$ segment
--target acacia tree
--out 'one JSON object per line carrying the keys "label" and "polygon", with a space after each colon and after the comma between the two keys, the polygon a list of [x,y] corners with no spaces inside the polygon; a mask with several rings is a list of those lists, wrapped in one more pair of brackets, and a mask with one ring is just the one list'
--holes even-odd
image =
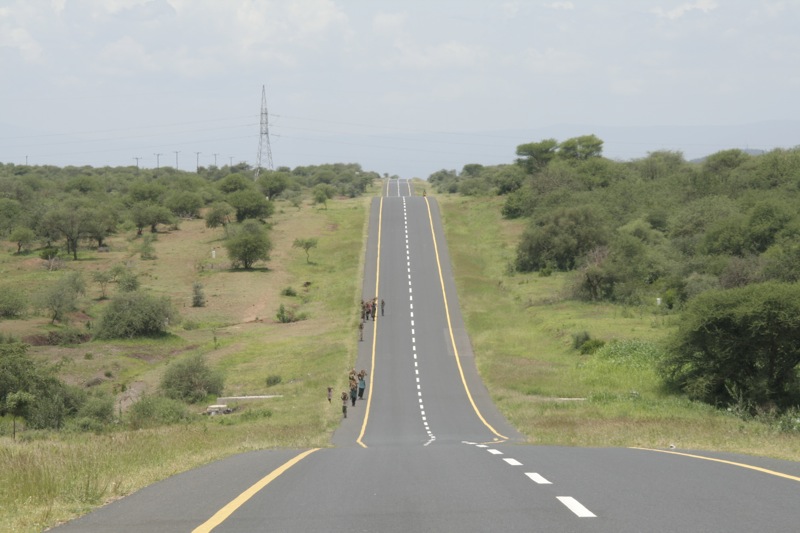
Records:
{"label": "acacia tree", "polygon": [[92,215],[90,211],[82,206],[80,202],[74,201],[68,201],[48,212],[47,212],[44,218],[43,224],[48,227],[56,231],[65,238],[67,246],[67,252],[72,254],[74,260],[77,260],[77,252],[79,240],[87,235],[88,227],[88,222]]}
{"label": "acacia tree", "polygon": [[728,290],[709,290],[690,300],[682,317],[678,332],[674,335],[669,353],[662,366],[662,373],[669,383],[687,392],[690,397],[714,404],[730,405],[735,403],[741,408],[752,411],[759,407],[788,407],[800,401],[800,377],[797,372],[800,361],[800,285],[775,282],[769,282]]}
{"label": "acacia tree", "polygon": [[268,261],[272,244],[266,231],[258,221],[248,219],[238,226],[224,242],[226,248],[229,256],[235,265],[241,264],[246,269],[250,269],[254,263],[260,260]]}
{"label": "acacia tree", "polygon": [[556,156],[556,151],[558,147],[558,141],[551,138],[536,142],[518,145],[516,149],[516,155],[519,157],[516,160],[517,165],[521,166],[526,172],[531,174],[544,167]]}
{"label": "acacia tree", "polygon": [[307,263],[310,263],[310,249],[315,248],[318,243],[318,239],[314,238],[308,238],[304,239],[296,238],[293,244],[293,247],[302,249],[305,251],[307,258]]}

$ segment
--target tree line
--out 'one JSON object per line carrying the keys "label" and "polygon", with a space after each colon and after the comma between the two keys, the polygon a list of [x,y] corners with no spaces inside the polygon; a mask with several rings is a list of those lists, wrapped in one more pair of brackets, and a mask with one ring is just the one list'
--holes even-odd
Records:
{"label": "tree line", "polygon": [[548,275],[554,271],[569,272],[571,298],[642,306],[658,300],[665,310],[680,310],[681,324],[660,367],[666,382],[696,398],[720,406],[734,405],[748,412],[766,409],[790,409],[800,405],[800,322],[795,318],[800,304],[800,148],[775,150],[755,155],[738,149],[722,150],[698,161],[686,161],[679,151],[657,151],[632,161],[615,161],[602,156],[603,141],[593,134],[560,141],[552,138],[517,146],[515,161],[498,166],[467,165],[459,172],[443,169],[428,178],[438,192],[473,196],[496,195],[503,197],[502,216],[526,221],[510,270]]}

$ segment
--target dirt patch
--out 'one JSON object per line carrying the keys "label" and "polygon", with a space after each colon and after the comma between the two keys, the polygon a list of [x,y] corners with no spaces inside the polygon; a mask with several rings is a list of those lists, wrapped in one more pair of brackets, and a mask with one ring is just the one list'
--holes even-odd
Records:
{"label": "dirt patch", "polygon": [[127,389],[117,396],[117,412],[125,412],[144,395],[147,390],[147,384],[142,381],[135,381],[128,385]]}

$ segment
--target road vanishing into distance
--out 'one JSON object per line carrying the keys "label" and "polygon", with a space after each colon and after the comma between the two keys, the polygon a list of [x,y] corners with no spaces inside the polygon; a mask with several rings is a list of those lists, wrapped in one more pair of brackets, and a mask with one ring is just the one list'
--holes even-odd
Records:
{"label": "road vanishing into distance", "polygon": [[169,478],[54,530],[60,533],[190,532],[241,533],[264,532],[608,532],[800,532],[800,463],[697,451],[611,448],[603,449],[532,446],[502,418],[477,374],[472,349],[461,317],[437,202],[424,196],[414,196],[409,180],[385,180],[381,197],[372,200],[362,297],[386,300],[385,315],[366,322],[356,368],[369,371],[367,390],[333,436],[333,448],[305,450],[269,450],[242,454]]}

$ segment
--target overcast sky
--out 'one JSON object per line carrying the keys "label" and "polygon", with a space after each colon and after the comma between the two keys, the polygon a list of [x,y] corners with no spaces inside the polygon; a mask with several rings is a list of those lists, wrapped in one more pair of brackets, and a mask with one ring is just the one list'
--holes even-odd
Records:
{"label": "overcast sky", "polygon": [[638,158],[658,149],[681,150],[689,159],[727,148],[787,148],[800,145],[800,0],[511,0],[0,0],[0,162],[37,165],[109,165],[176,166],[185,170],[244,161],[255,166],[259,147],[262,86],[266,87],[270,146],[274,167],[342,162],[359,163],[368,171],[424,178],[441,168],[459,170],[467,163],[496,164],[513,162],[517,144],[594,133],[605,141],[604,156],[625,160]]}

